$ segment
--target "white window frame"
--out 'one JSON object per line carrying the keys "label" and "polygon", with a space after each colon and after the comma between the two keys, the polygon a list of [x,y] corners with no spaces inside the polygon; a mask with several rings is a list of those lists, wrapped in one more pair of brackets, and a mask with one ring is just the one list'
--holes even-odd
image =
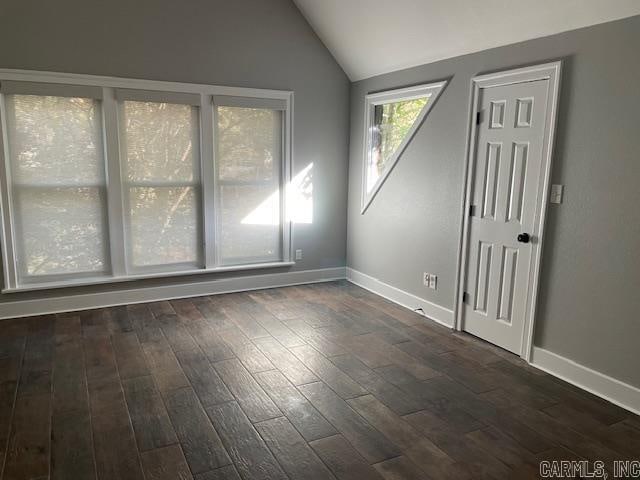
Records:
{"label": "white window frame", "polygon": [[[125,241],[124,250],[126,262],[125,269],[127,273],[132,274],[157,273],[204,268],[204,227],[205,217],[203,205],[204,198],[203,193],[206,183],[202,180],[203,166],[201,151],[203,142],[201,138],[201,99],[199,95],[192,94],[161,92],[142,90],[118,89],[114,92],[118,103],[118,121],[124,118],[124,103],[128,101],[175,104],[196,107],[197,129],[197,145],[193,147],[195,167],[198,176],[192,182],[185,182],[169,181],[165,182],[153,181],[130,181],[122,174],[113,181],[120,179],[121,196],[124,207],[124,225]],[[194,262],[186,262],[140,266],[135,266],[132,259],[132,253],[133,241],[130,223],[131,219],[128,210],[130,209],[129,192],[131,188],[142,187],[183,187],[193,187],[196,195],[198,220],[197,229],[197,241],[198,247],[197,256]],[[127,146],[124,140],[126,133],[124,125],[118,124],[121,144],[119,165],[122,169],[127,155],[126,150]]]}
{"label": "white window frame", "polygon": [[[61,278],[39,283],[20,283],[15,246],[16,221],[13,211],[4,94],[0,93],[0,209],[3,274],[4,282],[2,293],[129,281],[141,279],[281,267],[294,265],[291,249],[292,223],[286,211],[286,187],[291,181],[293,146],[293,112],[294,92],[288,91],[170,82],[87,75],[5,69],[0,69],[0,92],[2,82],[20,82],[52,85],[52,92],[59,88],[96,87],[102,90],[102,114],[107,183],[107,206],[109,235],[105,240],[110,252],[107,258],[112,264],[104,266],[107,271],[91,277]],[[161,271],[132,269],[127,261],[126,244],[125,207],[122,172],[119,121],[119,101],[116,93],[121,90],[141,91],[143,96],[151,101],[169,101],[173,99],[199,98],[200,152],[200,186],[203,246],[201,252],[202,267],[168,268]],[[216,251],[216,211],[214,125],[214,97],[237,97],[245,99],[246,104],[264,108],[266,104],[283,104],[283,139],[281,181],[281,214],[282,258],[275,262],[221,266]]]}
{"label": "white window frame", "polygon": [[[449,81],[441,81],[432,83],[368,94],[365,97],[364,120],[364,149],[361,186],[361,214],[364,214],[397,162],[440,95]],[[388,160],[382,173],[369,192],[367,192],[367,178],[369,167],[372,162],[371,155],[375,117],[375,106],[422,98],[429,95],[429,100],[423,108],[405,137],[397,149]]]}
{"label": "white window frame", "polygon": [[[213,96],[213,107],[214,115],[213,119],[214,129],[214,135],[217,135],[218,129],[217,107],[233,107],[277,110],[281,112],[282,121],[281,130],[282,135],[281,142],[282,162],[280,166],[279,192],[280,196],[279,200],[281,223],[281,241],[280,248],[282,253],[290,252],[290,232],[284,231],[284,223],[288,216],[286,210],[287,201],[286,196],[288,182],[284,183],[283,178],[290,178],[291,173],[290,164],[285,161],[286,156],[284,152],[286,148],[287,139],[286,128],[287,107],[283,102],[275,99],[261,99],[227,96]],[[218,176],[218,163],[214,161],[214,193],[216,202],[220,202],[221,185],[238,185],[242,184],[249,185],[258,185],[262,182],[242,182],[229,180],[221,182]],[[220,219],[216,218],[216,237],[215,246],[220,245]],[[215,253],[217,265],[222,265],[224,260],[220,249],[216,249]],[[214,148],[214,157],[217,152]]]}

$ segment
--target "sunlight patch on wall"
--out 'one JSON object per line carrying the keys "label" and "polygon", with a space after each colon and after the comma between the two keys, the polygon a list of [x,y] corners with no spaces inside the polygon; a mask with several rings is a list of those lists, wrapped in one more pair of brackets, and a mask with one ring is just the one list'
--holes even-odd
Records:
{"label": "sunlight patch on wall", "polygon": [[[296,223],[309,224],[313,223],[313,186],[312,177],[313,163],[312,162],[296,175],[286,187],[287,211],[287,220]],[[280,217],[279,204],[280,191],[276,190],[253,210],[246,216],[242,219],[241,223],[248,225],[278,225]]]}

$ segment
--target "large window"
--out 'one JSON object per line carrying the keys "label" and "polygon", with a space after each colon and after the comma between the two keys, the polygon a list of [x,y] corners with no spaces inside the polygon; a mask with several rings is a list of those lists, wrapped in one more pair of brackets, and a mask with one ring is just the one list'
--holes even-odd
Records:
{"label": "large window", "polygon": [[222,105],[217,105],[216,109],[217,143],[217,180],[220,209],[218,226],[221,263],[226,264],[251,263],[277,260],[281,255],[281,180],[282,164],[280,160],[282,153],[282,111],[270,108],[250,108]]}
{"label": "large window", "polygon": [[23,81],[24,73],[0,72],[0,113],[2,132],[2,214],[5,291],[113,281],[144,277],[290,264],[289,222],[285,221],[285,187],[290,170],[290,92],[268,91],[110,79],[77,76],[78,85],[63,84],[59,77],[33,73],[39,81],[43,75],[50,83]]}
{"label": "large window", "polygon": [[200,266],[202,239],[201,235],[200,194],[199,114],[197,106],[164,102],[152,102],[125,100],[120,107],[121,116],[123,181],[125,194],[127,238],[129,266],[136,269],[155,269],[172,265],[177,268]]}
{"label": "large window", "polygon": [[362,213],[367,208],[393,168],[427,114],[437,97],[445,86],[446,82],[436,83],[367,95],[365,105],[366,116],[365,121],[366,130],[365,135],[365,154],[362,187]]}

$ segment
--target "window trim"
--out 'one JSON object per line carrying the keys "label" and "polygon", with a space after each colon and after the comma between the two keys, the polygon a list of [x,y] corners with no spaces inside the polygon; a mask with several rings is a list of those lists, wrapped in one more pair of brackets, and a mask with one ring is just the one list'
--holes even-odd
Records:
{"label": "window trim", "polygon": [[[0,69],[0,88],[3,82],[19,82],[29,84],[51,85],[51,92],[63,92],[68,88],[71,95],[73,88],[96,88],[102,91],[101,102],[107,186],[108,234],[104,241],[110,248],[110,271],[89,277],[70,279],[53,279],[48,282],[25,282],[19,280],[15,241],[15,223],[10,179],[4,92],[0,94],[0,232],[4,284],[1,293],[39,290],[86,285],[115,283],[145,279],[268,268],[286,267],[294,265],[291,249],[292,223],[287,214],[286,187],[291,181],[293,146],[293,117],[294,91],[171,82],[76,74],[6,69]],[[202,225],[201,233],[204,243],[201,252],[203,267],[171,270],[141,272],[129,270],[125,248],[126,237],[119,124],[119,103],[118,92],[123,90],[143,92],[152,97],[165,95],[167,99],[188,99],[189,103],[198,103],[200,131],[200,189]],[[283,137],[281,181],[282,257],[280,261],[221,266],[216,261],[216,219],[214,153],[214,97],[239,98],[250,106],[254,101],[256,108],[274,108],[267,105],[282,105],[283,117]]]}
{"label": "window trim", "polygon": [[[448,84],[448,80],[373,93],[365,95],[364,115],[363,158],[361,185],[361,215],[363,215],[369,206],[419,128],[442,92]],[[380,105],[422,98],[429,95],[429,100],[423,108],[405,137],[389,160],[382,173],[369,192],[367,192],[367,177],[368,169],[371,159],[372,130],[374,125],[375,107]]]}

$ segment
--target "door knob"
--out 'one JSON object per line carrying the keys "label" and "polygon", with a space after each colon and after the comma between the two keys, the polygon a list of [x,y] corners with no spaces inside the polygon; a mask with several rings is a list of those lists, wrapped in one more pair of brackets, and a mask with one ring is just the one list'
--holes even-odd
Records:
{"label": "door knob", "polygon": [[523,243],[529,243],[530,239],[530,235],[527,233],[522,233],[517,236],[517,238],[518,242]]}

